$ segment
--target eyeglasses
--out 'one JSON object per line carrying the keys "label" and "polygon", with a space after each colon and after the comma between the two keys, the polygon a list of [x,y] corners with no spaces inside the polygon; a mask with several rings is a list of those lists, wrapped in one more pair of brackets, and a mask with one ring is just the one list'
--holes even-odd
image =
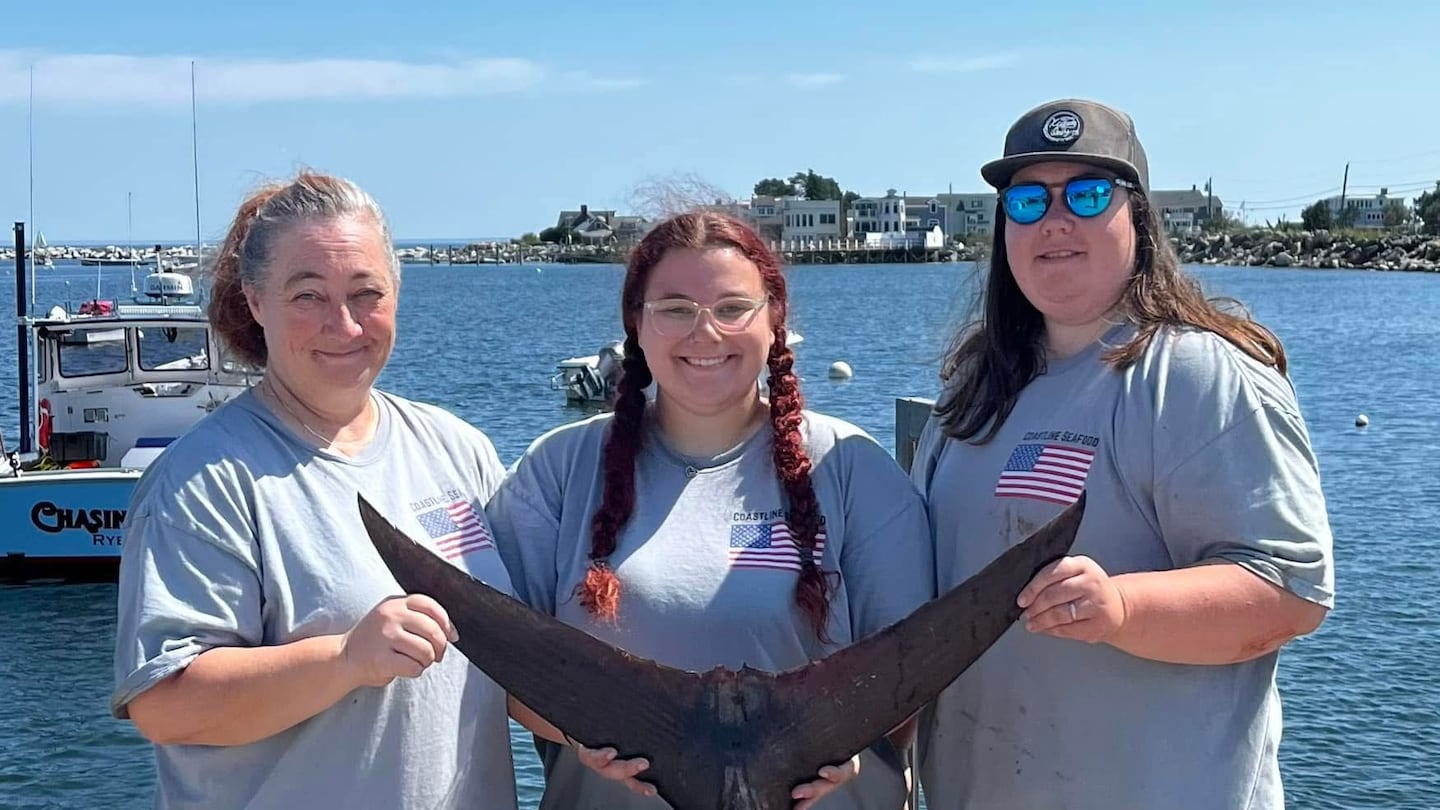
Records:
{"label": "eyeglasses", "polygon": [[698,325],[701,312],[708,313],[717,329],[722,332],[733,333],[742,331],[750,326],[759,310],[769,303],[768,297],[760,300],[737,296],[722,299],[711,306],[702,306],[692,300],[681,298],[671,298],[646,301],[643,305],[656,332],[665,337],[679,338],[689,336]]}
{"label": "eyeglasses", "polygon": [[1011,185],[1002,191],[1003,208],[1007,218],[1018,224],[1026,225],[1036,223],[1044,217],[1050,206],[1052,189],[1063,189],[1063,197],[1067,207],[1075,216],[1083,218],[1093,218],[1108,209],[1116,186],[1134,191],[1139,189],[1139,185],[1117,178],[1080,177],[1071,179],[1063,184],[1045,184],[1037,182],[1027,182]]}

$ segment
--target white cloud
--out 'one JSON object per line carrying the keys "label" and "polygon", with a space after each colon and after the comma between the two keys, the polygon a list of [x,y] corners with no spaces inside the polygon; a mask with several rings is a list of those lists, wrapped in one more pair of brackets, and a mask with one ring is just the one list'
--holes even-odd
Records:
{"label": "white cloud", "polygon": [[923,57],[911,61],[910,67],[913,71],[931,73],[971,73],[997,69],[1011,65],[1019,60],[1019,53],[1000,53],[990,55],[959,58],[931,57]]}
{"label": "white cloud", "polygon": [[787,75],[786,79],[792,86],[800,88],[812,88],[828,86],[841,82],[844,78],[843,74],[829,73],[792,73]]}
{"label": "white cloud", "polygon": [[[247,104],[265,102],[321,100],[339,101],[418,98],[423,99],[466,97],[526,91],[539,85],[546,77],[543,67],[529,60],[514,58],[459,59],[438,64],[356,59],[196,59],[197,96],[204,103]],[[30,69],[33,64],[35,102],[45,104],[96,103],[163,105],[189,104],[191,57],[96,54],[45,55],[13,50],[0,50],[0,103],[28,98]]]}
{"label": "white cloud", "polygon": [[649,84],[648,80],[635,78],[607,77],[595,76],[586,71],[572,71],[563,75],[562,79],[573,87],[589,91],[616,91],[632,89]]}

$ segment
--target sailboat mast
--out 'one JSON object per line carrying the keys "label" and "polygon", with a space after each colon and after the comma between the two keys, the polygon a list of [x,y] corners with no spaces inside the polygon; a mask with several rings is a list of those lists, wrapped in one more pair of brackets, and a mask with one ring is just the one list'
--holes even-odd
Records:
{"label": "sailboat mast", "polygon": [[[137,260],[133,237],[133,192],[127,191],[127,232],[128,248],[130,256],[130,278],[132,295],[136,292],[135,272]],[[157,250],[156,261],[158,273],[159,269],[160,258]]]}
{"label": "sailboat mast", "polygon": [[198,130],[196,119],[195,61],[191,60],[191,67],[192,135],[192,162],[194,189],[196,240],[196,274],[203,271],[200,200],[198,169]]}

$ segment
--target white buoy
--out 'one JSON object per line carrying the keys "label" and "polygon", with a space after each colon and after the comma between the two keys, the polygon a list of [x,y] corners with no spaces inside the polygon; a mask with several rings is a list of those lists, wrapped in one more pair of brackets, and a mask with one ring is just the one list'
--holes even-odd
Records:
{"label": "white buoy", "polygon": [[1355,427],[1366,427],[1369,423],[1369,419],[1367,415],[1362,413],[1355,418]]}
{"label": "white buoy", "polygon": [[853,370],[849,364],[843,361],[835,361],[829,368],[828,375],[830,379],[841,380],[853,378]]}

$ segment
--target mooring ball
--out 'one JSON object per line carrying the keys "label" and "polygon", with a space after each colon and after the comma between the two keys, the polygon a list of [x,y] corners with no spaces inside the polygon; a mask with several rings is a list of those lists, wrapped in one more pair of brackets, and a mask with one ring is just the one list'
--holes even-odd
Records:
{"label": "mooring ball", "polygon": [[853,371],[850,365],[843,361],[837,361],[832,363],[829,369],[829,377],[832,379],[850,379],[853,375]]}
{"label": "mooring ball", "polygon": [[1366,427],[1369,423],[1369,419],[1367,415],[1362,413],[1357,416],[1355,420],[1355,427]]}

